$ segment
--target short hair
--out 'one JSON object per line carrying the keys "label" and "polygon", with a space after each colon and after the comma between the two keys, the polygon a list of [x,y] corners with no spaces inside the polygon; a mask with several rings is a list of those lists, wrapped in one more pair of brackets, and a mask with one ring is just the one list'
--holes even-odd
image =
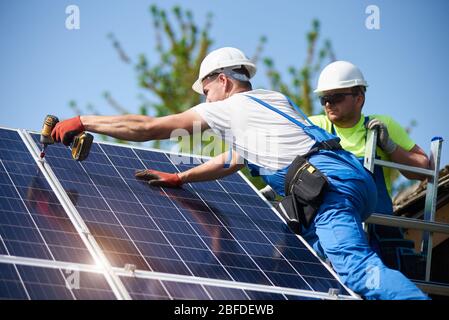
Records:
{"label": "short hair", "polygon": [[[231,70],[236,73],[245,75],[249,80],[250,76],[249,72],[245,66],[240,66],[240,68],[234,69]],[[240,84],[238,85],[247,89],[252,90],[252,85],[250,81],[244,81],[232,78]]]}
{"label": "short hair", "polygon": [[363,102],[361,108],[363,108],[365,101],[365,95],[367,88],[366,90],[366,86],[354,86],[356,87],[351,87],[351,92],[355,95],[362,95],[363,97]]}

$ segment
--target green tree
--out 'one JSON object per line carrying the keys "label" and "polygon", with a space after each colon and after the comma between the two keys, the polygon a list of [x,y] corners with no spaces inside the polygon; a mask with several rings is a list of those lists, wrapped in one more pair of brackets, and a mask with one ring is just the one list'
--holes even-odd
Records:
{"label": "green tree", "polygon": [[[288,96],[308,115],[314,114],[314,102],[311,82],[320,71],[326,59],[331,62],[336,60],[330,39],[325,39],[322,44],[319,42],[320,36],[320,23],[316,18],[312,22],[311,30],[306,34],[307,46],[307,51],[305,63],[299,67],[290,66],[288,69],[289,80],[285,81],[279,71],[275,68],[275,64],[272,58],[266,57],[263,61],[267,69],[266,74],[270,82],[271,88],[274,90],[279,91]],[[321,45],[320,49],[317,48]]]}

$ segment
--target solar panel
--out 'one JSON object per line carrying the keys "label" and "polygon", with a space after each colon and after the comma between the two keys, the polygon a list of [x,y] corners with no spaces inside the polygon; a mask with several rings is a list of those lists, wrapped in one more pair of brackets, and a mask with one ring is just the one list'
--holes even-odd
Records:
{"label": "solar panel", "polygon": [[[11,262],[11,264],[1,263],[0,283],[0,298],[60,299],[95,298],[107,299],[115,297],[103,276],[83,273],[83,280],[88,286],[75,290],[66,289],[62,284],[66,278],[63,270],[57,270],[39,267],[43,260],[49,266],[56,263],[64,262],[68,263],[94,265],[95,261],[63,207],[17,131],[1,129],[0,135],[0,262]],[[37,264],[35,266],[20,265],[26,261]],[[90,288],[90,283],[96,287]],[[11,261],[12,256],[17,259]],[[93,279],[100,276],[99,280]]]}
{"label": "solar panel", "polygon": [[2,254],[35,258],[90,264],[94,263],[93,259],[60,203],[17,132],[0,130],[0,230]]}
{"label": "solar panel", "polygon": [[[159,151],[105,143],[94,143],[87,159],[82,162],[72,161],[69,149],[60,144],[47,147],[46,166],[51,173],[48,178],[57,180],[74,211],[82,220],[92,237],[91,241],[105,257],[107,266],[111,266],[113,280],[123,286],[125,293],[134,299],[280,299],[329,298],[328,289],[339,289],[341,298],[357,298],[345,288],[325,264],[318,259],[299,237],[292,233],[267,201],[262,198],[240,173],[215,181],[187,184],[179,189],[153,187],[135,179],[134,174],[137,169],[148,168],[169,172],[181,171],[197,165],[202,159],[183,155],[184,163],[178,163],[180,156]],[[17,136],[4,149],[16,152],[22,140]],[[51,191],[43,176],[37,190]],[[24,147],[22,157],[28,157],[27,161],[32,164],[34,160]],[[0,133],[10,140],[11,131],[4,130]],[[93,262],[79,258],[75,262],[89,264]],[[11,163],[3,171],[13,174]],[[60,235],[71,234],[69,229],[62,229]],[[28,167],[40,175],[35,164]],[[70,261],[65,256],[60,253],[60,261]],[[32,138],[36,144],[40,136],[33,134]],[[5,197],[10,196],[11,189],[5,189]],[[8,254],[0,250],[1,255]]]}

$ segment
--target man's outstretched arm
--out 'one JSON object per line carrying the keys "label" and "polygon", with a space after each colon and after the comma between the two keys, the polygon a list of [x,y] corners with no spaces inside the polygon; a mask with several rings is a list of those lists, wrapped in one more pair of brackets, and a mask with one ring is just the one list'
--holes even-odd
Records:
{"label": "man's outstretched arm", "polygon": [[88,131],[96,133],[103,134],[122,140],[137,141],[144,141],[165,139],[169,138],[174,129],[185,129],[188,133],[192,133],[195,122],[204,130],[208,128],[207,124],[198,113],[192,110],[188,110],[182,113],[156,118],[142,115],[97,116],[93,115],[81,116],[59,122],[52,131],[52,137],[57,142],[64,142],[66,145],[70,139],[66,138],[83,131]]}

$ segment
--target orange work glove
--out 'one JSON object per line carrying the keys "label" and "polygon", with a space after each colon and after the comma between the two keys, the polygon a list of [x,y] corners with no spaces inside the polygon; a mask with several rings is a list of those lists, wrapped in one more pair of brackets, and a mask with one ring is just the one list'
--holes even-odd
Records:
{"label": "orange work glove", "polygon": [[135,176],[138,179],[146,181],[152,186],[167,187],[176,188],[180,187],[183,183],[177,173],[167,173],[149,169],[144,170],[140,170],[136,171]]}
{"label": "orange work glove", "polygon": [[57,123],[53,129],[51,135],[55,142],[61,142],[67,146],[72,142],[74,137],[81,132],[86,131],[80,119],[80,116],[76,116],[78,117],[71,118]]}

